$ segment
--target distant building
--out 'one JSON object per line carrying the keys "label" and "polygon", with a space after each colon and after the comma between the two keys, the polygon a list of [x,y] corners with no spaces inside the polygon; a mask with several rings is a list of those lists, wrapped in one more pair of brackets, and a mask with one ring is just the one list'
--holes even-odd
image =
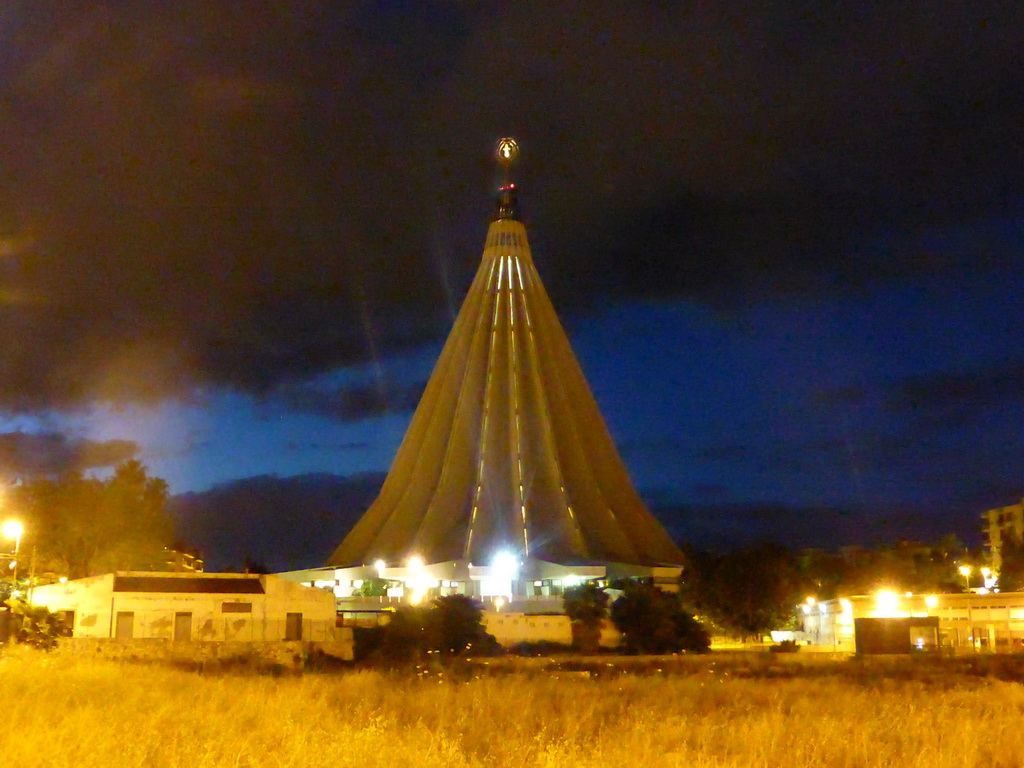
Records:
{"label": "distant building", "polygon": [[[905,594],[883,589],[876,594],[844,597],[805,605],[803,613],[803,632],[808,644],[818,649],[853,653],[855,649],[855,623],[861,619],[922,619],[907,622],[908,631],[918,630],[918,634],[910,639],[910,643],[920,650],[932,650],[936,648],[1012,651],[1024,650],[1024,593]],[[928,628],[933,618],[938,620],[937,637]]]}
{"label": "distant building", "polygon": [[37,587],[31,593],[31,603],[62,613],[71,636],[76,638],[163,639],[178,641],[264,641],[301,640],[320,641],[333,639],[336,622],[336,605],[332,595],[270,575],[152,572],[119,572]]}
{"label": "distant building", "polygon": [[169,572],[204,572],[204,561],[198,551],[172,548],[164,548],[165,570]]}
{"label": "distant building", "polygon": [[1020,503],[990,510],[982,514],[983,526],[987,546],[989,547],[993,569],[998,573],[1002,563],[1001,554],[1003,542],[1009,538],[1020,540],[1024,539],[1024,500]]}

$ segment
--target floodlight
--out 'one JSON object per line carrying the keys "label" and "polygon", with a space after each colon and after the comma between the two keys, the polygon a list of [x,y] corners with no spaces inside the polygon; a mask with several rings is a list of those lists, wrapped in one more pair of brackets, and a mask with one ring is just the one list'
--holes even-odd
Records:
{"label": "floodlight", "polygon": [[501,551],[496,554],[492,561],[492,568],[496,577],[514,580],[517,574],[519,565],[518,560],[513,554],[507,551]]}

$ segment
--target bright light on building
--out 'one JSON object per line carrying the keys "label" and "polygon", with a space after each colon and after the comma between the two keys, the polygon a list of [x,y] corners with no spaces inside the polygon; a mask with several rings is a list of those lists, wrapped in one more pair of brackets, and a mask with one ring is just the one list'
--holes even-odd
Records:
{"label": "bright light on building", "polygon": [[496,611],[500,612],[500,611],[505,604],[505,598],[499,597],[495,599],[494,603]]}
{"label": "bright light on building", "polygon": [[896,593],[890,590],[880,590],[876,595],[876,603],[875,618],[892,618],[900,615],[900,596]]}
{"label": "bright light on building", "polygon": [[936,607],[938,603],[938,598],[934,595],[928,595],[925,600],[926,606],[930,608]]}
{"label": "bright light on building", "polygon": [[382,559],[378,559],[374,562],[373,566],[377,573],[379,577],[383,576],[383,573],[386,567],[386,562]]}
{"label": "bright light on building", "polygon": [[841,598],[839,602],[840,606],[840,611],[835,622],[840,626],[840,633],[845,636],[851,636],[854,631],[854,619],[852,605],[851,601],[845,598]]}
{"label": "bright light on building", "polygon": [[422,571],[425,566],[425,562],[423,558],[417,555],[409,556],[407,563],[407,567],[414,572]]}
{"label": "bright light on building", "polygon": [[511,552],[503,551],[496,554],[492,562],[493,575],[498,579],[503,579],[514,580],[517,576],[519,564],[517,559]]}
{"label": "bright light on building", "polygon": [[992,590],[997,582],[997,577],[990,568],[985,567],[980,570],[983,577],[984,588]]}
{"label": "bright light on building", "polygon": [[816,598],[812,596],[808,596],[805,601],[807,605],[814,606],[816,603]]}

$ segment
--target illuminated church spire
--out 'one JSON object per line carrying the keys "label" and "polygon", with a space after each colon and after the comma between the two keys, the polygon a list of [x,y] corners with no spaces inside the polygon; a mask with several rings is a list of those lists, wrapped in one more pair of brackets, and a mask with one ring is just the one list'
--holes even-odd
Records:
{"label": "illuminated church spire", "polygon": [[329,565],[346,566],[383,560],[402,561],[414,553],[433,563],[459,560],[485,564],[500,550],[557,563],[612,562],[642,565],[681,564],[681,553],[637,495],[533,263],[526,230],[519,217],[511,166],[520,153],[513,139],[501,139],[495,154],[505,173],[478,270],[377,499],[331,556]]}

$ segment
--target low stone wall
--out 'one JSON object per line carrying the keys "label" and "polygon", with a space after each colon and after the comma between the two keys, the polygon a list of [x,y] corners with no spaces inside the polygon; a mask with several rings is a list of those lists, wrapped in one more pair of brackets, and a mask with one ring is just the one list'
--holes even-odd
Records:
{"label": "low stone wall", "polygon": [[178,642],[162,639],[142,639],[120,640],[85,638],[62,638],[54,652],[58,654],[84,658],[187,664],[201,668],[207,665],[233,665],[258,667],[277,667],[298,671],[309,665],[331,660],[351,661],[354,657],[352,632],[350,628],[337,628],[334,640],[328,641],[267,641],[263,642],[217,641]]}

